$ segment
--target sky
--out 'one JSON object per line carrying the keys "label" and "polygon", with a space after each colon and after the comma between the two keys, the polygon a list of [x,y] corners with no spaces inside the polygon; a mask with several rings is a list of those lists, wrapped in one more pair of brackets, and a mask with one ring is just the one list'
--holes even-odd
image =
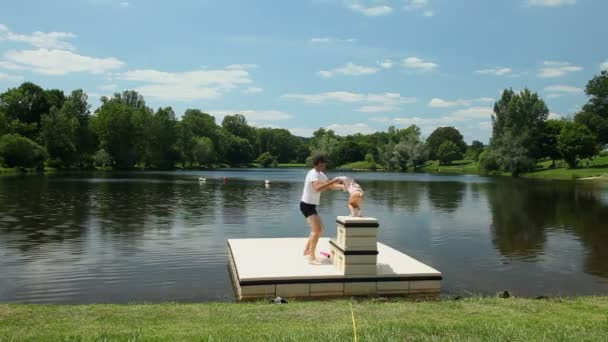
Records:
{"label": "sky", "polygon": [[426,137],[438,126],[454,126],[462,132],[466,141],[489,142],[493,104],[505,87],[520,91],[526,87],[538,93],[546,102],[553,118],[573,116],[587,100],[584,90],[586,82],[608,66],[608,27],[605,23],[608,1],[600,0],[268,0],[263,1],[209,0],[65,0],[43,1],[3,1],[0,5],[0,91],[31,81],[45,88],[57,88],[69,92],[80,87],[86,91],[93,109],[99,106],[101,96],[128,89],[139,91],[152,108],[172,106],[179,118],[187,108],[198,108],[217,117],[218,124],[226,114],[242,113],[254,126],[285,128],[300,136],[309,136],[319,127],[331,128],[339,135],[385,131],[391,124],[401,129],[416,123]]}

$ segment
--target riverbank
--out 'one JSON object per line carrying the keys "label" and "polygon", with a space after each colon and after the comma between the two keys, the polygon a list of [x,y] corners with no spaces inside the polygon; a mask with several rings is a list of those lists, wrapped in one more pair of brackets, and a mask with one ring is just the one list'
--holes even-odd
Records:
{"label": "riverbank", "polygon": [[571,340],[605,341],[608,336],[608,297],[580,297],[582,298],[540,300],[516,298],[474,298],[416,302],[401,300],[382,301],[377,299],[291,302],[279,305],[262,302],[251,303],[151,304],[101,305],[0,305],[0,341],[46,341],[67,340],[148,341],[206,340],[213,341],[265,341],[270,340],[293,341],[352,341],[355,330],[359,341],[383,341],[454,340],[519,341],[542,340],[552,341]]}

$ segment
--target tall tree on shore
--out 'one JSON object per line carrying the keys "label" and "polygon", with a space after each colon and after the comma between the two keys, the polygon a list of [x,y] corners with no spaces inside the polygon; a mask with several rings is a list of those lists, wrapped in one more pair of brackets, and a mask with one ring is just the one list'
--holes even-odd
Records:
{"label": "tall tree on shore", "polygon": [[513,176],[532,169],[537,158],[541,157],[541,142],[544,123],[548,116],[549,111],[543,100],[537,94],[525,89],[518,93],[508,89],[503,92],[500,100],[494,104],[493,130],[489,148],[491,152],[486,154],[486,158],[490,156],[496,156],[500,157],[495,163],[505,171],[511,172]]}
{"label": "tall tree on shore", "polygon": [[597,138],[599,144],[603,146],[608,144],[608,71],[604,70],[587,83],[585,90],[586,94],[590,97],[588,103],[583,106],[583,110],[575,116],[575,121],[584,125],[594,133]]}

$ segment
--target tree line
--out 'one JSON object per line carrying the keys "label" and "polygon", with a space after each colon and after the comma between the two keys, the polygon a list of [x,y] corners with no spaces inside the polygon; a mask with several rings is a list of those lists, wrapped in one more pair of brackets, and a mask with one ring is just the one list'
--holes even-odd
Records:
{"label": "tree line", "polygon": [[190,168],[250,165],[254,162],[269,168],[280,163],[304,163],[316,152],[328,153],[334,167],[364,160],[366,167],[393,170],[417,169],[432,159],[445,166],[456,160],[465,159],[477,161],[484,170],[511,172],[514,176],[533,169],[538,161],[544,159],[557,160],[562,159],[571,167],[576,167],[578,159],[595,157],[608,142],[608,73],[604,71],[588,82],[585,90],[590,100],[575,117],[556,120],[548,120],[549,110],[538,94],[526,89],[517,93],[510,89],[505,90],[494,106],[492,134],[488,147],[478,140],[466,145],[461,133],[455,127],[438,127],[425,139],[416,125],[401,129],[391,126],[384,132],[338,136],[334,131],[320,128],[309,138],[297,137],[284,128],[257,128],[249,125],[243,114],[226,115],[219,124],[214,117],[198,109],[187,109],[179,119],[171,107],[162,107],[155,110],[147,106],[142,95],[131,90],[101,98],[101,105],[93,113],[85,91],[78,89],[67,95],[59,89],[44,89],[29,81],[0,94],[0,164],[7,167],[36,168],[47,166],[64,169],[114,168],[119,169],[143,168],[170,169],[176,166]]}

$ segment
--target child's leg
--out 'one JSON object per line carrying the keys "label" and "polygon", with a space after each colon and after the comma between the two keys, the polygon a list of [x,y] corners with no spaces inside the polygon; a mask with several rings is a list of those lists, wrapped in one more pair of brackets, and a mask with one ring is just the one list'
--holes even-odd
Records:
{"label": "child's leg", "polygon": [[350,211],[350,216],[353,216],[354,218],[355,214],[355,209],[349,202],[348,206]]}

